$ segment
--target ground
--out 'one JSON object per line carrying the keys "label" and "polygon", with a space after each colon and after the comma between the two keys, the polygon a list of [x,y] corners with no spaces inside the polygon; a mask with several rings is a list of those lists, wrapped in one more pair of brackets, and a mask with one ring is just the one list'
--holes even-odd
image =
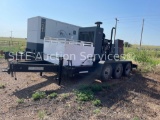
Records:
{"label": "ground", "polygon": [[[33,119],[37,120],[41,119],[50,120],[97,120],[160,120],[160,67],[154,68],[157,69],[155,73],[142,73],[135,71],[128,77],[124,77],[119,80],[111,80],[106,83],[102,83],[97,79],[97,74],[99,70],[96,71],[92,74],[85,76],[79,76],[73,79],[68,80],[67,78],[63,78],[61,86],[58,86],[53,73],[44,73],[42,77],[37,73],[17,73],[17,81],[12,77],[6,73],[2,73],[1,69],[7,67],[5,60],[1,59],[0,61],[0,86],[1,84],[0,93],[0,120],[29,120]],[[95,93],[95,97],[100,100],[101,100],[102,104],[97,107],[93,105],[91,101],[85,102],[81,102],[76,99],[75,91],[82,85],[92,85],[94,84],[100,85],[103,84],[107,84],[111,86],[111,89],[103,90],[99,92]],[[32,94],[36,91],[45,91],[47,95],[55,91],[58,95],[56,98],[50,99],[46,97],[42,99],[35,101],[32,98]],[[21,103],[17,101],[24,99],[25,100]]]}

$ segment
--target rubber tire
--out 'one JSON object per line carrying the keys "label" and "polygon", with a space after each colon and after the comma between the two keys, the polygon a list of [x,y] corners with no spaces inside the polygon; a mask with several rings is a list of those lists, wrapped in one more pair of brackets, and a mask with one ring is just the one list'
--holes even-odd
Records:
{"label": "rubber tire", "polygon": [[123,65],[120,63],[116,65],[114,69],[113,76],[113,78],[117,79],[121,78],[121,77],[123,73]]}
{"label": "rubber tire", "polygon": [[111,65],[109,64],[104,64],[102,68],[101,72],[100,76],[101,74],[101,81],[104,82],[108,81],[111,77],[112,76],[112,72],[113,70]]}
{"label": "rubber tire", "polygon": [[127,63],[124,68],[123,72],[124,76],[129,76],[132,69],[131,63]]}

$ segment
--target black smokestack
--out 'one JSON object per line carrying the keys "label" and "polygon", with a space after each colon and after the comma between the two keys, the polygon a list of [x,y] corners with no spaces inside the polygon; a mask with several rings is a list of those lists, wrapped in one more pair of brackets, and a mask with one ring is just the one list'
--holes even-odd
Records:
{"label": "black smokestack", "polygon": [[99,26],[103,23],[99,21],[94,23],[96,24],[99,29],[101,27]]}

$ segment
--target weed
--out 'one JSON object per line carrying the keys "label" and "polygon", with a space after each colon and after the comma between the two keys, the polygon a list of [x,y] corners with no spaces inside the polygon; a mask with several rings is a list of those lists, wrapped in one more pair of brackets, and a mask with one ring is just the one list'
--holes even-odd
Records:
{"label": "weed", "polygon": [[82,91],[86,91],[91,90],[93,92],[97,92],[102,91],[102,86],[100,85],[89,85],[91,86],[87,85],[82,85],[84,86],[81,86],[79,90]]}
{"label": "weed", "polygon": [[86,85],[84,87],[84,85],[80,87],[79,91],[88,91],[89,90],[93,92],[93,93],[102,91],[104,89],[110,89],[111,86],[107,84],[99,85],[95,84],[97,85],[90,85],[92,86]]}
{"label": "weed", "polygon": [[96,109],[92,112],[96,114],[100,113],[100,109]]}
{"label": "weed", "polygon": [[18,98],[17,103],[20,104],[24,103],[24,99],[22,98],[23,99],[19,99]]}
{"label": "weed", "polygon": [[93,105],[96,106],[100,106],[101,105],[101,101],[98,99],[96,99],[92,101]]}
{"label": "weed", "polygon": [[76,92],[77,100],[82,101],[88,101],[93,100],[94,96],[92,91],[90,90],[84,90],[86,91],[82,90],[84,91],[78,91]]}
{"label": "weed", "polygon": [[[143,73],[143,71],[146,72],[152,71],[154,72],[155,65],[156,67],[159,63],[160,65],[160,61],[159,59],[160,55],[160,51],[156,50],[146,49],[142,49],[140,50],[136,48],[134,48],[130,47],[132,48],[127,48],[123,49],[125,50],[125,59],[130,59],[135,61],[139,63],[139,67],[142,71]],[[129,56],[128,56],[131,52],[132,54]]]}
{"label": "weed", "polygon": [[57,97],[57,93],[54,92],[54,93],[49,94],[48,97],[52,99],[52,98],[56,98]]}
{"label": "weed", "polygon": [[5,87],[5,85],[1,84],[0,85],[0,89],[4,89]]}
{"label": "weed", "polygon": [[36,92],[33,94],[32,95],[33,100],[38,100],[44,98],[46,95],[46,93],[41,91],[37,91],[39,92]]}
{"label": "weed", "polygon": [[70,95],[66,93],[62,93],[64,94],[61,94],[62,99],[67,99],[69,96]]}
{"label": "weed", "polygon": [[81,111],[82,111],[82,107],[80,106],[78,106],[78,110]]}
{"label": "weed", "polygon": [[137,117],[134,117],[133,120],[141,120]]}
{"label": "weed", "polygon": [[43,110],[38,112],[38,116],[40,120],[43,120],[46,115],[46,112]]}

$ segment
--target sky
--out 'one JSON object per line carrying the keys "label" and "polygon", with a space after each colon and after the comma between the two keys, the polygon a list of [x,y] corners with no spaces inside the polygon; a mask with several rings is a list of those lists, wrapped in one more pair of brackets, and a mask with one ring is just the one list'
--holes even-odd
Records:
{"label": "sky", "polygon": [[37,16],[41,16],[52,19],[84,27],[94,26],[96,21],[101,21],[104,23],[100,26],[104,28],[104,33],[106,34],[106,38],[110,39],[111,28],[115,26],[115,17],[119,20],[117,24],[117,31],[116,38],[121,39],[130,43],[135,44],[139,44],[141,34],[142,24],[144,18],[144,29],[142,41],[142,44],[147,45],[160,45],[160,0],[0,0],[0,37],[10,37],[12,32],[13,37],[18,37],[27,38],[27,19],[33,17]]}

